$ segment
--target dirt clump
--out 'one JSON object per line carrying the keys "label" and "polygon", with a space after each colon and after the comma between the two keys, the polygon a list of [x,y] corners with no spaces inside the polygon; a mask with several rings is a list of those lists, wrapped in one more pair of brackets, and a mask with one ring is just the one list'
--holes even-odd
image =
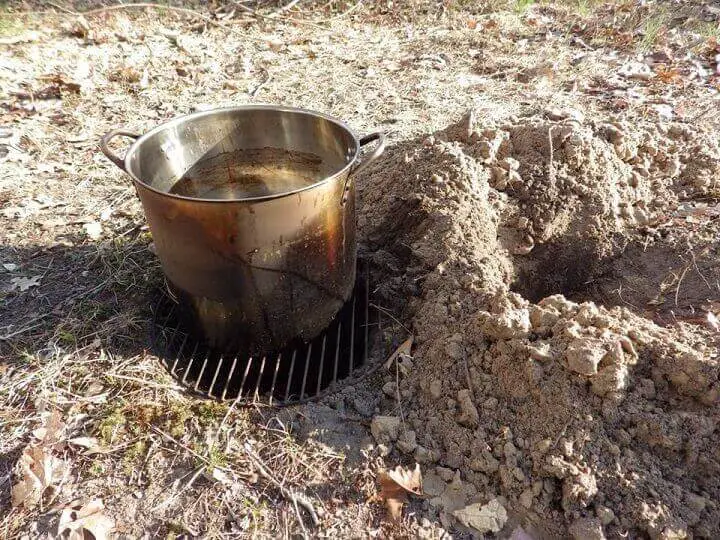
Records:
{"label": "dirt clump", "polygon": [[467,527],[473,505],[499,504],[511,517],[506,528],[519,524],[536,537],[600,538],[642,534],[655,538],[711,537],[720,534],[720,454],[716,446],[720,384],[716,337],[703,328],[680,322],[665,328],[629,309],[567,299],[589,290],[588,282],[626,253],[627,245],[651,245],[663,240],[650,233],[679,207],[716,193],[720,150],[710,134],[681,125],[627,125],[620,123],[581,123],[576,119],[516,118],[504,125],[482,126],[472,113],[445,130],[397,147],[360,180],[360,231],[376,270],[380,294],[411,321],[417,342],[412,369],[380,405],[381,415],[399,417],[398,438],[414,444],[396,445],[395,450],[422,464],[430,496],[426,509],[447,526]]}

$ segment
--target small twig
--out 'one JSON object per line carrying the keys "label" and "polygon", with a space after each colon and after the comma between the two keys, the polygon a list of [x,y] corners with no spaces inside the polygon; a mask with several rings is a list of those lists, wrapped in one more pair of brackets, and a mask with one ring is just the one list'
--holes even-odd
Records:
{"label": "small twig", "polygon": [[712,103],[703,109],[696,115],[690,120],[690,123],[694,123],[696,122],[709,113],[709,112],[717,109],[717,105],[716,103]]}
{"label": "small twig", "polygon": [[139,383],[147,387],[166,390],[176,390],[181,391],[185,389],[182,386],[176,385],[169,385],[158,383],[148,380],[110,372],[107,372],[105,376],[118,379],[127,380]]}
{"label": "small twig", "polygon": [[150,510],[150,512],[153,512],[163,508],[169,505],[176,500],[179,495],[185,491],[191,488],[194,483],[203,471],[205,469],[205,465],[197,468],[192,476],[188,482],[180,489],[163,502],[157,505]]}
{"label": "small twig", "polygon": [[282,6],[271,14],[271,18],[273,15],[282,13],[291,9],[300,1],[298,0],[291,0],[291,1],[286,4],[286,5]]}
{"label": "small twig", "polygon": [[137,478],[138,486],[142,484],[141,480],[151,458],[158,443],[155,439],[151,439],[151,442],[146,453],[145,459],[144,459],[141,467],[138,472],[138,476]]}
{"label": "small twig", "polygon": [[8,333],[10,334],[0,335],[0,341],[7,341],[14,337],[41,326],[42,320],[50,314],[47,313],[30,320],[28,325],[14,332]]}
{"label": "small twig", "polygon": [[377,309],[382,312],[403,328],[408,334],[412,335],[412,331],[408,328],[393,315],[388,309],[373,303],[369,303],[369,306]]}
{"label": "small twig", "polygon": [[249,95],[254,98],[259,93],[261,89],[271,81],[272,77],[269,72],[265,69],[266,75],[265,79],[252,90]]}
{"label": "small twig", "polygon": [[399,386],[399,361],[400,355],[395,358],[396,376],[396,389],[395,387],[396,394],[396,398],[399,410],[400,418],[403,425],[405,424],[405,422],[402,408],[400,391]]}
{"label": "small twig", "polygon": [[352,13],[362,5],[363,0],[358,0],[358,2],[357,2],[345,11],[326,20],[336,20],[344,17]]}
{"label": "small twig", "polygon": [[589,45],[583,40],[579,37],[575,35],[571,41],[572,42],[574,42],[580,45],[587,50],[592,51],[596,50],[595,49]]}
{"label": "small twig", "polygon": [[683,280],[691,265],[689,263],[684,269],[680,276],[676,287],[675,296],[675,306],[678,307],[678,302],[680,286]]}
{"label": "small twig", "polygon": [[213,466],[218,469],[228,472],[230,472],[228,468],[220,466],[215,466],[205,457],[196,452],[180,442],[176,439],[161,430],[155,426],[151,426],[151,429],[188,452],[200,460],[207,465]]}
{"label": "small twig", "polygon": [[697,264],[696,257],[694,252],[690,246],[689,251],[692,260],[692,264],[694,268],[708,288],[711,292],[713,290],[712,287],[700,270]]}
{"label": "small twig", "polygon": [[51,1],[47,1],[46,3],[51,6],[56,8],[66,13],[70,14],[77,15],[77,12],[74,11]]}
{"label": "small twig", "polygon": [[248,444],[244,444],[244,448],[246,453],[257,469],[261,476],[277,487],[282,496],[286,498],[295,504],[302,506],[308,513],[314,525],[317,526],[319,521],[316,511],[311,502],[307,500],[304,496],[285,487],[268,472],[263,465],[260,459],[250,448]]}
{"label": "small twig", "polygon": [[299,523],[303,531],[303,538],[307,539],[308,538],[309,538],[307,529],[306,528],[298,507],[298,503],[297,500],[293,500],[293,507]]}
{"label": "small twig", "polygon": [[81,12],[59,8],[68,13],[77,16],[90,16],[110,11],[130,9],[141,9],[146,8],[150,9],[167,10],[185,14],[202,19],[210,24],[221,28],[240,37],[263,41],[263,39],[253,37],[238,31],[218,21],[195,10],[163,4],[149,3],[144,2],[142,3],[135,3],[121,4],[104,7]]}
{"label": "small twig", "polygon": [[259,12],[241,3],[236,1],[235,4],[239,9],[256,17],[261,18],[272,20],[282,20],[299,24],[305,25],[319,29],[326,30],[326,28],[309,21],[282,16],[276,14],[274,15],[266,15]]}

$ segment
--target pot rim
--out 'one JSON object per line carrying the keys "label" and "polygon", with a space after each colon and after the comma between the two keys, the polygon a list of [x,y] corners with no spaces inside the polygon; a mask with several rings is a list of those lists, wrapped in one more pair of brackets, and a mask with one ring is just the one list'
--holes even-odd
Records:
{"label": "pot rim", "polygon": [[[228,203],[261,202],[285,197],[303,192],[331,182],[346,173],[350,174],[351,169],[357,160],[360,153],[360,140],[353,130],[344,122],[334,117],[324,113],[308,109],[289,106],[254,104],[247,105],[219,107],[176,117],[153,128],[136,139],[128,149],[123,159],[124,169],[138,188],[146,189],[165,197],[191,202],[214,203],[223,204]],[[334,124],[347,132],[356,145],[352,158],[343,168],[315,183],[289,191],[254,197],[215,199],[192,197],[170,193],[154,187],[143,181],[134,174],[129,166],[133,155],[147,139],[159,132],[165,130],[183,122],[223,112],[240,111],[245,110],[270,110],[280,112],[298,113],[322,118]]]}

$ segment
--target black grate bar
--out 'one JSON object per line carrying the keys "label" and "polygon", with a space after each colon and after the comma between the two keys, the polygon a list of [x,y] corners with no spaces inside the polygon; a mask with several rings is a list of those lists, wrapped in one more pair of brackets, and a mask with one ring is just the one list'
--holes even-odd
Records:
{"label": "black grate bar", "polygon": [[322,381],[323,369],[326,351],[326,347],[327,335],[323,335],[321,350],[320,361],[318,373],[317,383],[315,395],[318,395],[322,389]]}
{"label": "black grate bar", "polygon": [[288,402],[290,393],[296,359],[297,353],[297,348],[293,352],[289,371],[288,380],[286,384],[286,388],[284,400]]}
{"label": "black grate bar", "polygon": [[210,397],[214,398],[217,397],[213,395],[213,390],[219,373],[225,358],[223,355],[221,355],[216,369],[213,376],[212,380],[209,386],[208,394]]}
{"label": "black grate bar", "polygon": [[253,396],[253,402],[259,401],[259,389],[261,381],[263,376],[266,363],[266,356],[263,356],[260,367],[260,372],[256,382],[255,388]]}
{"label": "black grate bar", "polygon": [[180,361],[182,353],[188,338],[188,335],[185,333],[183,339],[177,352],[175,355],[175,359],[171,369],[170,368],[170,373],[175,376],[176,369],[179,361]]}
{"label": "black grate bar", "polygon": [[233,360],[229,374],[225,383],[221,397],[223,401],[226,399],[228,389],[233,380],[233,377],[237,363],[238,359],[238,354],[233,359]]}
{"label": "black grate bar", "polygon": [[331,389],[335,387],[337,383],[338,368],[340,356],[340,346],[342,331],[342,322],[340,320],[338,324],[336,344],[334,357],[333,372],[333,377],[331,385]]}
{"label": "black grate bar", "polygon": [[369,283],[366,281],[364,304],[364,340],[365,348],[364,346],[365,355],[367,355],[369,344],[369,327],[370,323],[369,312]]}
{"label": "black grate bar", "polygon": [[210,359],[211,351],[208,350],[205,356],[205,359],[202,364],[201,369],[196,381],[194,388],[195,391],[198,391],[199,387],[201,381],[209,360]]}
{"label": "black grate bar", "polygon": [[199,345],[197,342],[190,357],[190,361],[187,367],[186,368],[182,381],[183,384],[187,385],[187,378],[190,372],[191,372],[192,366],[195,360],[196,356],[197,349]]}
{"label": "black grate bar", "polygon": [[247,364],[240,387],[238,391],[238,399],[241,399],[245,383],[247,379],[248,373],[252,364],[253,360],[253,357],[250,357]]}
{"label": "black grate bar", "polygon": [[[168,329],[168,324],[172,315],[174,314],[172,310],[168,310],[168,314],[165,320],[162,324],[163,329]],[[171,338],[166,338],[166,343],[171,343],[178,331],[178,327],[173,325],[172,329]],[[170,368],[169,359],[163,358],[163,362],[168,369]],[[167,334],[164,331],[163,334]]]}
{"label": "black grate bar", "polygon": [[303,400],[305,396],[305,392],[306,384],[307,380],[308,370],[310,363],[312,348],[312,343],[310,343],[308,347],[307,352],[306,361],[303,376],[302,385],[300,393],[299,399]]}
{"label": "black grate bar", "polygon": [[353,295],[352,302],[352,308],[350,330],[350,346],[349,369],[349,373],[352,373],[354,371],[355,339],[355,325],[356,303],[356,297],[357,296]]}
{"label": "black grate bar", "polygon": [[282,353],[279,353],[276,362],[271,387],[269,393],[269,404],[272,405],[273,400],[274,396],[278,373],[279,369],[282,359]]}

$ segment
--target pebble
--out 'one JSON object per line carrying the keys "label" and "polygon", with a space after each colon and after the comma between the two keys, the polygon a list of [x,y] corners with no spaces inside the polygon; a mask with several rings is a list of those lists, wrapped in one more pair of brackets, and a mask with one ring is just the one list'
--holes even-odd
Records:
{"label": "pebble", "polygon": [[494,397],[489,397],[483,404],[483,408],[492,410],[496,408],[498,404],[498,399]]}
{"label": "pebble", "polygon": [[385,445],[387,444],[378,444],[377,447],[380,457],[386,457],[392,452],[392,448],[393,448],[391,444]]}
{"label": "pebble", "polygon": [[420,445],[418,445],[415,450],[414,455],[415,460],[419,463],[424,464],[437,462],[439,458],[438,454],[434,451],[426,448]]}
{"label": "pebble", "polygon": [[572,341],[568,347],[565,354],[568,366],[571,371],[584,375],[593,375],[598,373],[598,366],[600,362],[605,355],[606,351],[601,340],[590,338],[579,338]]}
{"label": "pebble", "polygon": [[641,379],[639,382],[638,387],[640,394],[647,399],[654,399],[656,396],[656,391],[654,382],[650,379]]}
{"label": "pebble", "polygon": [[485,506],[478,503],[470,505],[454,512],[454,515],[464,526],[472,528],[483,534],[489,532],[499,532],[504,526],[508,518],[507,512],[498,498],[490,500]]}
{"label": "pebble", "polygon": [[545,116],[550,120],[555,121],[559,121],[569,119],[573,120],[579,123],[583,123],[585,118],[585,117],[579,110],[571,109],[550,108],[545,110]]}
{"label": "pebble", "polygon": [[353,406],[359,414],[365,417],[369,417],[373,415],[375,405],[374,401],[363,397],[358,397],[352,400]]}
{"label": "pebble", "polygon": [[596,505],[596,514],[600,521],[603,526],[607,526],[615,520],[615,515],[613,511],[609,508],[603,505]]}
{"label": "pebble", "polygon": [[414,452],[418,445],[416,441],[416,435],[415,431],[411,430],[404,430],[401,434],[397,441],[396,446],[400,452],[408,454]]}
{"label": "pebble", "polygon": [[533,489],[527,489],[522,492],[519,498],[519,501],[522,506],[528,509],[532,507],[534,497],[534,493]]}
{"label": "pebble", "polygon": [[455,472],[451,469],[440,466],[435,467],[435,471],[440,478],[446,482],[451,482],[455,476]]}
{"label": "pebble", "polygon": [[510,441],[507,441],[504,446],[503,448],[503,452],[506,458],[506,459],[510,459],[510,457],[515,456],[517,453],[517,449],[514,444]]}
{"label": "pebble", "polygon": [[707,500],[704,497],[693,494],[688,494],[687,498],[688,504],[695,512],[701,513],[705,508],[707,504]]}
{"label": "pebble", "polygon": [[540,453],[544,453],[548,451],[552,445],[552,441],[549,439],[544,439],[536,443],[535,447],[536,451]]}
{"label": "pebble", "polygon": [[457,396],[460,412],[457,418],[457,422],[460,424],[470,428],[476,428],[479,424],[479,414],[477,409],[474,404],[469,390],[463,389],[458,392]]}
{"label": "pebble", "polygon": [[515,170],[510,170],[508,173],[508,182],[511,186],[516,187],[520,185],[522,185],[523,181],[522,178],[519,173]]}
{"label": "pebble", "polygon": [[388,396],[394,398],[396,397],[396,383],[391,381],[392,382],[387,382],[382,388],[383,393]]}
{"label": "pebble", "polygon": [[521,165],[517,159],[511,157],[507,157],[499,162],[500,167],[506,171],[517,171]]}
{"label": "pebble", "polygon": [[591,388],[593,393],[600,396],[603,396],[611,392],[617,392],[626,388],[628,381],[628,366],[615,364],[607,366],[601,369],[593,379]]}
{"label": "pebble", "polygon": [[519,467],[515,467],[512,472],[513,475],[518,481],[523,482],[526,478],[523,471]]}
{"label": "pebble", "polygon": [[463,349],[461,344],[454,341],[450,341],[445,344],[445,351],[448,355],[450,357],[456,360],[462,359],[463,355]]}
{"label": "pebble", "polygon": [[574,540],[605,540],[605,536],[603,530],[601,522],[598,518],[580,518],[573,522],[567,530]]}
{"label": "pebble", "polygon": [[386,444],[395,441],[399,437],[400,418],[392,416],[375,416],[371,422],[371,433],[378,444]]}
{"label": "pebble", "polygon": [[437,380],[433,380],[429,385],[429,389],[431,397],[435,399],[439,399],[442,395],[442,385],[441,381]]}

